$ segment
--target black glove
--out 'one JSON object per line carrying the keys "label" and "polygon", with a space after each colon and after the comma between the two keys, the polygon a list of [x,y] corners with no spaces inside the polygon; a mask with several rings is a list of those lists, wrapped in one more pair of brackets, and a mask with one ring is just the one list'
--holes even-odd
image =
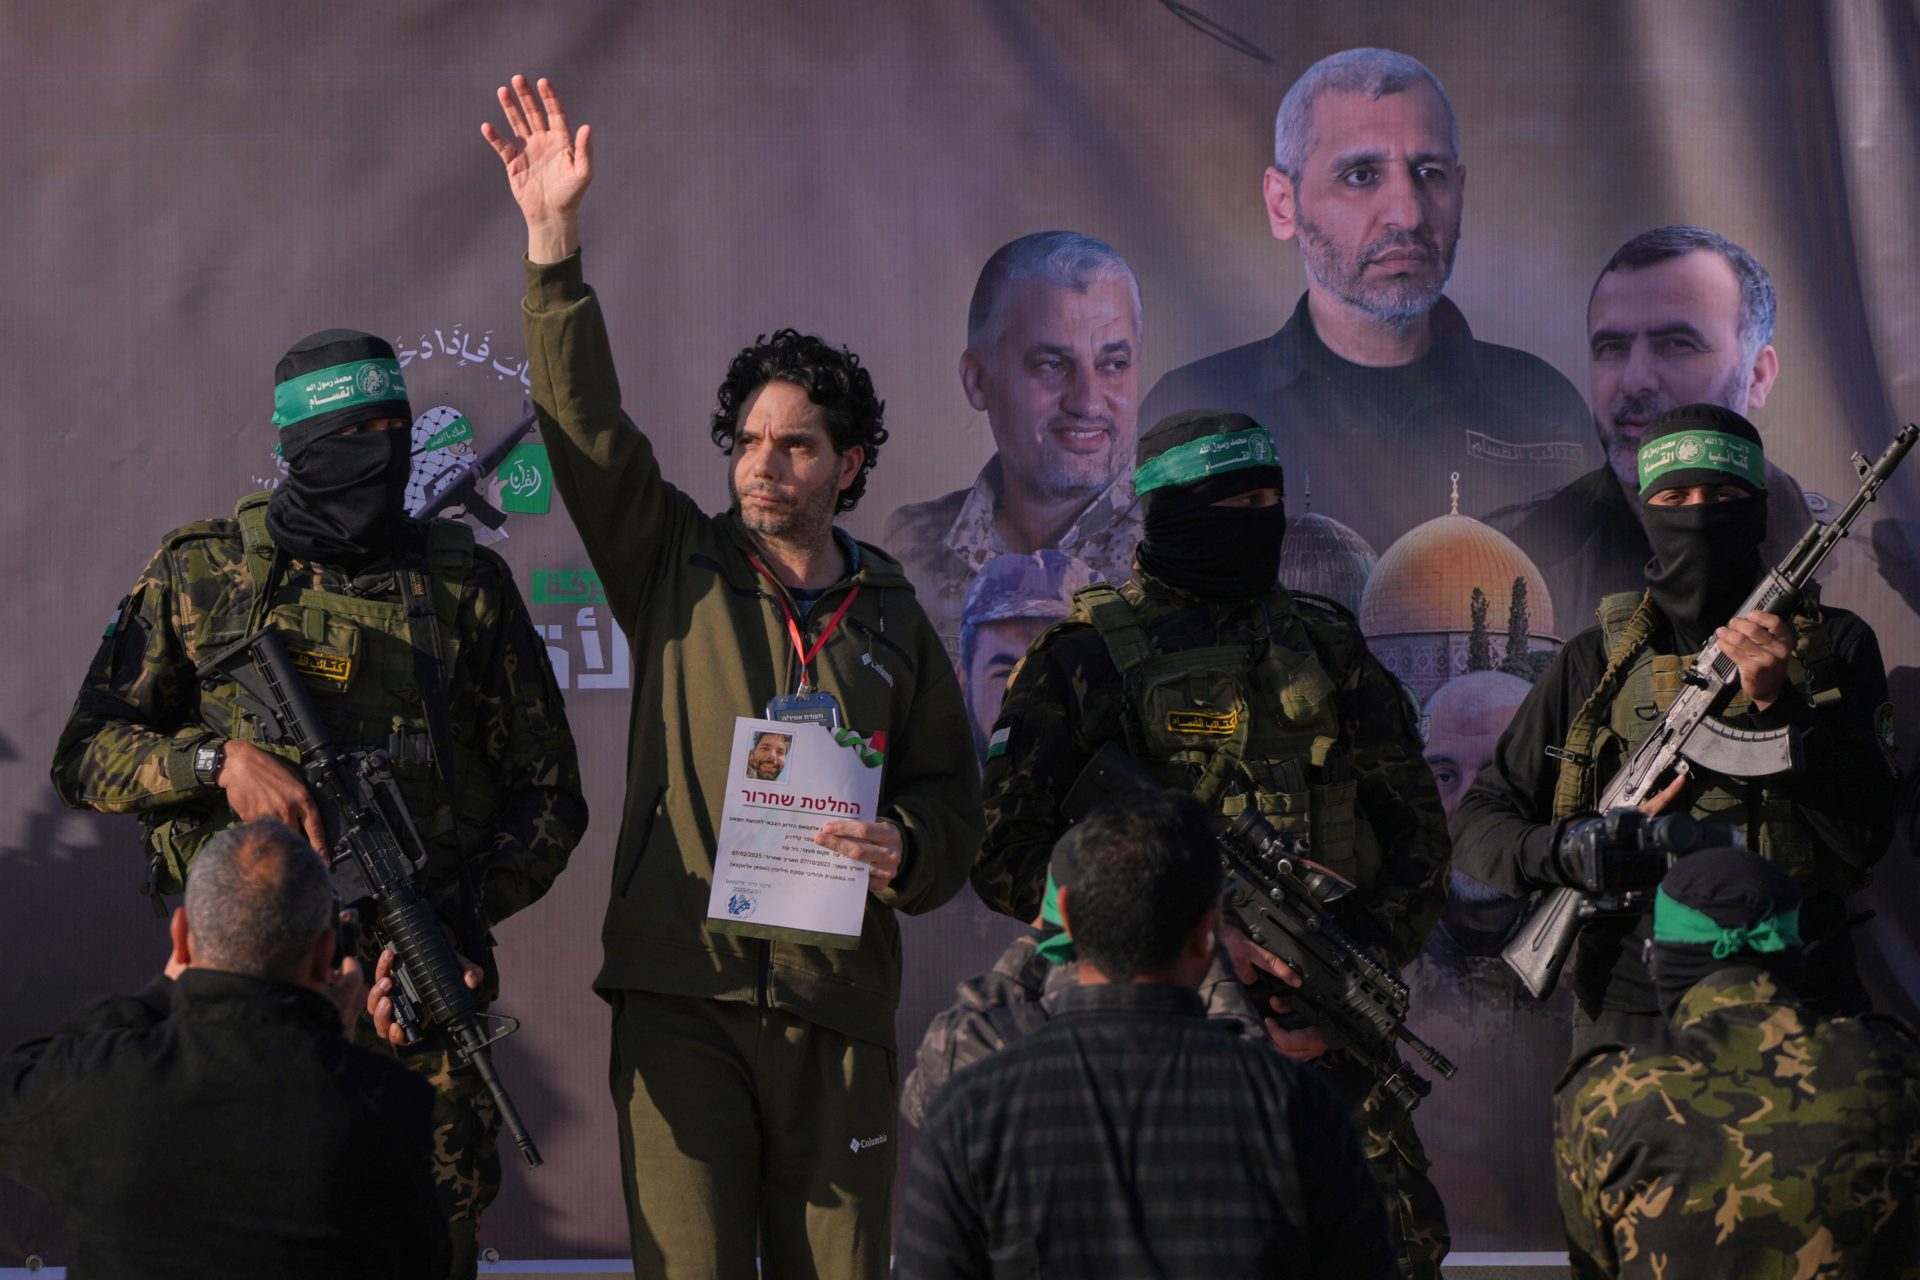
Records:
{"label": "black glove", "polygon": [[1698,822],[1685,813],[1649,818],[1633,808],[1620,808],[1603,814],[1577,815],[1564,821],[1558,830],[1549,865],[1558,882],[1594,896],[1653,889],[1677,856],[1703,847],[1745,844],[1740,831],[1729,825]]}

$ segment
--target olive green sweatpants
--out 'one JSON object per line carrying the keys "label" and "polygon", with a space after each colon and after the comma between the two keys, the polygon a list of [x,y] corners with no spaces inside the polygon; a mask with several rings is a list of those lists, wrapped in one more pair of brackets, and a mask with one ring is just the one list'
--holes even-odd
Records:
{"label": "olive green sweatpants", "polygon": [[786,1012],[747,1004],[622,990],[614,993],[610,1083],[619,1123],[620,1151],[636,1276],[692,1280],[787,1280],[801,1278],[880,1280],[888,1274],[897,1104],[897,1059],[893,1051],[831,1031]]}

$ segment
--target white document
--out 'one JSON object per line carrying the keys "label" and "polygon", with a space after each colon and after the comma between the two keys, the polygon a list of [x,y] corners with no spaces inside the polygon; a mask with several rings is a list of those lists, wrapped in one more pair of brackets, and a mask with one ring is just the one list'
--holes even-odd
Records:
{"label": "white document", "polygon": [[869,864],[813,843],[822,822],[832,818],[874,822],[883,770],[882,757],[854,735],[816,725],[740,717],[736,722],[709,904],[709,927],[713,930],[841,948],[857,947],[864,923]]}

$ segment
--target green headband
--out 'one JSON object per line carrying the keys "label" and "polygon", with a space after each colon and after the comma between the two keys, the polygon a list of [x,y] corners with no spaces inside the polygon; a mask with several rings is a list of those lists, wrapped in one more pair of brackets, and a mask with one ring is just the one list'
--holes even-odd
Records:
{"label": "green headband", "polygon": [[1037,946],[1038,953],[1054,965],[1062,965],[1072,960],[1075,955],[1074,945],[1070,935],[1065,930],[1065,922],[1059,910],[1058,900],[1059,888],[1050,869],[1048,875],[1041,912],[1042,922],[1060,931],[1044,938]]}
{"label": "green headband", "polygon": [[1689,430],[1665,435],[1643,444],[1638,453],[1638,471],[1641,491],[1644,495],[1662,475],[1680,470],[1707,470],[1720,472],[1762,491],[1766,488],[1764,455],[1759,444],[1737,435],[1705,430]]}
{"label": "green headband", "polygon": [[1749,926],[1724,927],[1704,913],[1675,901],[1662,889],[1656,893],[1653,918],[1653,938],[1658,943],[1711,944],[1713,957],[1723,960],[1741,950],[1764,954],[1780,953],[1800,946],[1799,907],[1778,915],[1765,918]]}
{"label": "green headband", "polygon": [[1270,434],[1265,429],[1249,428],[1234,433],[1205,436],[1171,448],[1139,465],[1134,476],[1134,491],[1138,497],[1164,487],[1190,484],[1218,474],[1258,467],[1279,467],[1279,459]]}
{"label": "green headband", "polygon": [[376,358],[345,363],[300,375],[276,385],[273,424],[282,430],[318,416],[363,405],[404,401],[408,395],[399,364],[394,359]]}

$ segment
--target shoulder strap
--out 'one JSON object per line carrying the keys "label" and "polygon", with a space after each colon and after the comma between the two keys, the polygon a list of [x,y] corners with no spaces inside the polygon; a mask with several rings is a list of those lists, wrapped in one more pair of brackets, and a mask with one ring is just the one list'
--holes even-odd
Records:
{"label": "shoulder strap", "polygon": [[1599,611],[1608,647],[1607,662],[1601,678],[1575,714],[1559,754],[1560,768],[1555,790],[1553,812],[1556,820],[1578,812],[1586,803],[1587,782],[1594,762],[1592,755],[1594,739],[1639,652],[1651,633],[1656,619],[1649,595],[1642,595],[1630,613],[1621,620],[1622,604],[1632,593],[1621,593],[1604,598]]}
{"label": "shoulder strap", "polygon": [[236,504],[235,517],[242,533],[243,559],[252,589],[252,600],[249,608],[247,634],[254,634],[264,625],[277,579],[285,568],[286,556],[273,543],[266,520],[271,491],[262,490],[245,496]]}
{"label": "shoulder strap", "polygon": [[458,792],[448,687],[450,644],[446,638],[453,633],[451,611],[444,603],[445,589],[439,589],[430,561],[430,551],[439,549],[438,525],[449,523],[436,521],[433,527],[406,522],[396,545],[396,578],[406,615],[409,639],[433,756],[457,818],[459,805],[455,801]]}
{"label": "shoulder strap", "polygon": [[1073,598],[1076,609],[1084,613],[1107,647],[1122,680],[1153,656],[1154,649],[1139,624],[1133,607],[1112,583],[1096,582],[1077,591]]}
{"label": "shoulder strap", "polygon": [[[430,745],[454,827],[456,843],[464,849],[467,824],[460,800],[448,686],[453,641],[442,635],[442,621],[435,601],[446,593],[430,564],[430,553],[444,548],[457,549],[458,542],[438,535],[441,527],[458,523],[437,520],[427,527],[412,521],[404,523],[395,548],[396,581],[401,594]],[[462,940],[470,958],[484,948],[488,925],[473,868],[464,852],[454,860],[463,894],[463,907],[470,915],[470,935]],[[457,563],[447,565],[463,584],[467,575],[464,568]],[[446,637],[456,635],[450,608],[445,623]],[[471,564],[472,537],[466,530],[466,565]],[[453,601],[457,606],[459,586],[453,588]]]}

